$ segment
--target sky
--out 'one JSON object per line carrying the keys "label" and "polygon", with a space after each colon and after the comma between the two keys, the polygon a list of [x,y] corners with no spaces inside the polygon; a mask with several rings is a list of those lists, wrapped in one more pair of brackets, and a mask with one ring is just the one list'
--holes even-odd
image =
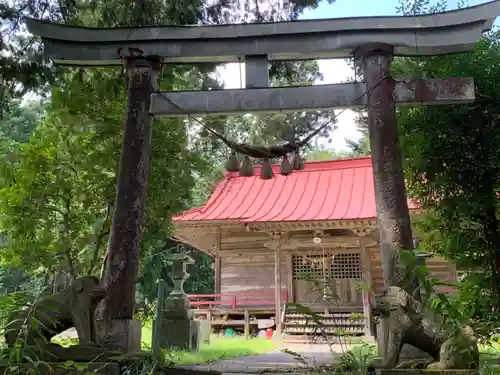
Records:
{"label": "sky", "polygon": [[[303,19],[342,18],[347,17],[396,15],[396,10],[399,0],[336,0],[334,4],[327,4],[327,0],[323,0],[322,4],[316,9],[306,11],[302,18]],[[360,135],[356,128],[354,121],[355,116],[353,111],[345,110],[338,118],[337,129],[331,134],[332,142],[329,146],[338,151],[348,150],[345,139],[357,140]],[[316,84],[326,84],[341,83],[353,76],[353,71],[347,64],[346,60],[340,59],[335,60],[318,60],[320,70],[323,75],[323,81]],[[240,83],[244,88],[244,64],[241,64],[241,84],[240,81],[240,66],[237,64],[227,64],[218,71],[220,77],[224,82],[226,88],[240,88]],[[467,4],[471,6],[488,2],[488,0],[469,0]],[[457,0],[448,0],[448,6],[450,10],[456,8]]]}

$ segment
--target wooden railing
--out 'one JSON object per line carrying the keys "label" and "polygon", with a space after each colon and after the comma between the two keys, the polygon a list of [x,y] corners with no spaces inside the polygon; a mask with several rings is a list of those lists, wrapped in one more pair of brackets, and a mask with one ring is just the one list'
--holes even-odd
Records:
{"label": "wooden railing", "polygon": [[[190,305],[195,308],[211,308],[217,306],[226,306],[235,309],[240,307],[259,306],[264,306],[275,307],[275,293],[221,293],[217,294],[187,294],[190,301]],[[288,302],[288,291],[281,291],[281,303],[285,303]]]}

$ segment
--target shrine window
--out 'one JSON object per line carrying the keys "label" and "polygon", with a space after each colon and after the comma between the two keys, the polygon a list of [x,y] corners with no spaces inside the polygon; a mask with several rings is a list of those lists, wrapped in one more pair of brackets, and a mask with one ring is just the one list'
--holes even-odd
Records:
{"label": "shrine window", "polygon": [[361,261],[361,257],[359,252],[347,252],[331,251],[317,254],[292,255],[292,272],[294,280],[309,280],[328,279],[332,278],[337,279],[353,279],[362,280]]}
{"label": "shrine window", "polygon": [[360,280],[362,279],[361,264],[361,257],[359,252],[348,252],[344,253],[336,253],[331,264],[330,271],[331,278],[340,279],[355,279]]}
{"label": "shrine window", "polygon": [[323,254],[313,254],[309,255],[293,255],[292,258],[293,280],[314,280],[321,279],[325,278],[326,274],[327,273],[323,263],[324,258]]}

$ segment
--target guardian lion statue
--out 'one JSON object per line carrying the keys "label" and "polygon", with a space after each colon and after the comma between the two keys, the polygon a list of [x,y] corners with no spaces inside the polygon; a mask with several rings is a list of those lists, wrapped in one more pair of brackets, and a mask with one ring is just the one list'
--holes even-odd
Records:
{"label": "guardian lion statue", "polygon": [[382,368],[390,369],[395,368],[405,368],[405,364],[398,365],[400,353],[404,344],[409,344],[429,354],[437,362],[429,364],[427,368],[446,370],[447,369],[478,369],[479,353],[473,329],[468,326],[460,328],[458,334],[444,330],[436,317],[429,313],[423,311],[423,306],[408,293],[399,287],[390,287],[386,293],[375,298],[375,304],[373,308],[374,315],[381,315],[386,321],[384,335],[386,339],[386,355],[381,365]]}
{"label": "guardian lion statue", "polygon": [[75,328],[82,346],[93,346],[96,342],[96,337],[94,317],[94,313],[98,303],[105,297],[106,291],[99,283],[99,279],[92,276],[84,276],[74,280],[66,289],[54,295],[41,297],[34,303],[32,307],[24,310],[18,311],[10,316],[6,327],[5,340],[8,347],[15,347],[17,343],[22,346],[43,345],[48,344],[52,337],[70,328]]}

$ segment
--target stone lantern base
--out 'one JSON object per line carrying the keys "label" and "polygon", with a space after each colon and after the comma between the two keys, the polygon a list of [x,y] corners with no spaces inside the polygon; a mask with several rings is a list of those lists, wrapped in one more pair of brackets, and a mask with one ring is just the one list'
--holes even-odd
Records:
{"label": "stone lantern base", "polygon": [[[160,337],[158,337],[159,347],[163,349],[170,348],[174,348],[182,350],[198,351],[203,339],[200,336],[200,331],[198,322],[188,319],[173,319],[163,318],[161,321]],[[156,320],[153,323],[153,332],[155,332]]]}

